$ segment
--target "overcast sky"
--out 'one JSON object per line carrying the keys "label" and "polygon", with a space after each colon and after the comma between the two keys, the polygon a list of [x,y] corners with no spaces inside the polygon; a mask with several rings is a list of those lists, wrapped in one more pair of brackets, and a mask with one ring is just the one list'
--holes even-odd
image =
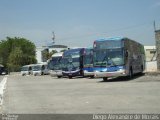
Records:
{"label": "overcast sky", "polygon": [[155,19],[157,28],[160,29],[160,0],[0,0],[0,40],[5,39],[6,36],[13,37],[23,37],[28,39],[34,42],[38,46],[45,45],[52,42],[52,31],[56,32],[55,33],[56,39],[56,44],[61,44],[70,46],[74,47],[83,47],[92,46],[93,41],[100,38],[119,36],[122,36],[130,38],[146,45],[154,45],[155,41],[153,25],[153,22]]}

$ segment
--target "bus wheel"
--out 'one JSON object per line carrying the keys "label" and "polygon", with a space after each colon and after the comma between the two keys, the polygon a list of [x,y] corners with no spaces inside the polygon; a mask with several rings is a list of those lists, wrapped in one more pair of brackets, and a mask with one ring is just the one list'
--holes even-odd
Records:
{"label": "bus wheel", "polygon": [[107,81],[109,79],[107,77],[103,77],[103,81]]}
{"label": "bus wheel", "polygon": [[72,79],[72,76],[69,76],[69,79]]}
{"label": "bus wheel", "polygon": [[61,78],[63,76],[58,76],[56,77]]}
{"label": "bus wheel", "polygon": [[43,71],[41,74],[42,75],[44,75]]}
{"label": "bus wheel", "polygon": [[90,76],[90,78],[94,78],[94,74],[93,76]]}
{"label": "bus wheel", "polygon": [[141,73],[143,73],[143,65],[141,65]]}

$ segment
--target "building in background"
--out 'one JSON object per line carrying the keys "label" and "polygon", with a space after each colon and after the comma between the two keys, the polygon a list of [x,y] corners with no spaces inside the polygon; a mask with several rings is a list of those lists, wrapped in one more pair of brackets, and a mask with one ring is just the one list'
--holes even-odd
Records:
{"label": "building in background", "polygon": [[51,50],[54,50],[58,52],[61,52],[62,50],[66,50],[69,48],[67,46],[63,45],[54,45],[50,46],[46,46],[38,47],[36,49],[36,55],[37,63],[46,62],[47,61],[47,57],[46,59],[45,53],[49,53],[53,51]]}
{"label": "building in background", "polygon": [[64,45],[51,45],[53,46],[48,46],[49,53],[50,52],[53,50],[57,50],[55,51],[60,52],[64,50],[68,49],[68,47]]}
{"label": "building in background", "polygon": [[160,71],[160,30],[155,30],[155,34],[156,44],[157,58],[157,70]]}
{"label": "building in background", "polygon": [[145,71],[148,72],[153,72],[157,71],[157,65],[156,56],[157,58],[156,46],[144,46],[145,50],[146,62],[146,67]]}
{"label": "building in background", "polygon": [[156,50],[156,46],[144,46],[146,59],[146,62],[155,61],[156,61],[156,54],[157,56]]}
{"label": "building in background", "polygon": [[39,63],[44,62],[42,53],[46,50],[44,49],[48,49],[45,47],[36,47],[36,55],[37,63]]}

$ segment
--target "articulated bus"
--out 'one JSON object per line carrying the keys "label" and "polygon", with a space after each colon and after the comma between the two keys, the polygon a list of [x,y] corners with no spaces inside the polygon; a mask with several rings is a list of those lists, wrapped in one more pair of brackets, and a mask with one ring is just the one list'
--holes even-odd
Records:
{"label": "articulated bus", "polygon": [[71,49],[64,52],[63,57],[63,61],[65,62],[62,62],[64,66],[63,65],[62,72],[64,76],[68,76],[71,80],[72,77],[79,76],[94,76],[93,70],[90,68],[93,68],[93,60],[92,58],[93,54],[93,50],[89,48],[78,48],[74,49]]}
{"label": "articulated bus", "polygon": [[94,41],[93,50],[94,48],[94,63],[93,61],[94,67],[95,77],[98,77],[103,78],[104,81],[108,79],[108,77],[129,76],[129,78],[132,78],[133,75],[137,73],[141,73],[144,71],[145,67],[145,57],[144,46],[141,44],[135,41],[131,40],[127,38],[121,37],[113,37],[115,38],[101,39]]}
{"label": "articulated bus", "polygon": [[61,52],[53,54],[50,60],[48,60],[48,64],[49,72],[52,77],[56,77],[61,78],[62,76],[62,71],[61,64],[62,56],[63,52]]}

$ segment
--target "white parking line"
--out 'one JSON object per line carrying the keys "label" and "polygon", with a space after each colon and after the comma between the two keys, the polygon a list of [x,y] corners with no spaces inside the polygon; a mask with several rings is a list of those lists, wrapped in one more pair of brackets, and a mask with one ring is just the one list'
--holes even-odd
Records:
{"label": "white parking line", "polygon": [[7,78],[6,75],[0,83],[0,105],[2,105],[3,101],[4,90],[6,89]]}

